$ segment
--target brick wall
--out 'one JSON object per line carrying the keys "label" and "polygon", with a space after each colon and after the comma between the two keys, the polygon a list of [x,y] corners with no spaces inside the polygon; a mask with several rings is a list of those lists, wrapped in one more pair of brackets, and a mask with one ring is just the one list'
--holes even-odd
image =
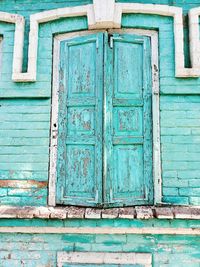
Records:
{"label": "brick wall", "polygon": [[199,267],[200,263],[199,254],[199,237],[191,236],[174,236],[152,235],[102,235],[58,234],[14,234],[0,234],[0,266],[7,267],[13,266],[22,267],[55,267],[57,259],[57,252],[61,251],[102,252],[130,252],[151,253],[153,258],[153,266],[158,267],[162,266],[169,267],[180,267],[184,266]]}
{"label": "brick wall", "polygon": [[[39,31],[38,66],[37,83],[15,83],[11,82],[13,50],[14,25],[6,23],[0,23],[0,33],[3,37],[3,50],[0,80],[0,118],[1,122],[0,137],[0,204],[35,205],[45,205],[47,201],[47,195],[49,148],[49,136],[51,101],[52,52],[52,35],[60,32],[83,30],[87,29],[87,18],[69,18],[54,22],[42,24]],[[155,29],[159,30],[159,37],[161,109],[161,124],[163,195],[163,201],[167,203],[200,205],[199,155],[200,133],[199,104],[200,100],[199,95],[200,79],[174,79],[174,58],[173,19],[168,17],[129,14],[124,16],[122,22],[123,27],[137,27]],[[0,6],[0,10],[24,15],[27,20],[27,33],[29,24],[28,19],[29,15],[46,9],[51,9],[69,5],[86,4],[90,1],[44,1],[39,4],[37,0],[25,1],[14,1],[2,0]],[[147,1],[151,3],[174,4],[182,7],[186,10],[199,5],[199,0],[186,1]],[[26,34],[24,67],[26,69],[28,34]]]}
{"label": "brick wall", "polygon": [[200,205],[200,161],[199,156],[200,148],[199,150],[200,135],[200,96],[163,96],[161,99],[161,130],[162,142],[163,176],[163,194],[164,196],[163,201],[175,203],[195,204]]}

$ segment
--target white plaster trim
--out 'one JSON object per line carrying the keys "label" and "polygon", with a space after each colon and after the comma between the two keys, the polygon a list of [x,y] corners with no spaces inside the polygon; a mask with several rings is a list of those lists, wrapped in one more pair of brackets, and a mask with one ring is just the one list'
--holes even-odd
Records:
{"label": "white plaster trim", "polygon": [[50,151],[49,172],[49,176],[48,199],[48,203],[51,207],[56,205],[56,196],[55,198],[56,192],[57,170],[56,171],[57,161],[57,157],[58,127],[58,105],[59,83],[59,65],[60,51],[59,46],[60,44],[56,36],[54,39],[53,61],[53,73],[52,94],[52,102],[51,121],[50,142]]}
{"label": "white plaster trim", "polygon": [[176,228],[154,227],[156,228],[150,227],[142,227],[144,228],[133,227],[127,228],[129,227],[19,227],[8,226],[4,227],[0,227],[0,233],[14,233],[47,234],[68,234],[121,234],[144,234],[175,235],[195,235],[199,236],[200,234],[200,229],[194,228]]}
{"label": "white plaster trim", "polygon": [[[13,74],[13,80],[17,82],[21,82],[36,81],[37,65],[37,58],[38,40],[38,36],[39,24],[42,23],[48,22],[62,18],[69,17],[87,16],[88,18],[88,23],[89,25],[94,23],[94,16],[92,8],[92,5],[85,5],[83,6],[69,7],[51,10],[50,11],[46,11],[34,14],[30,16],[30,28],[29,39],[28,62],[28,69],[27,73],[22,73],[17,68]],[[15,53],[14,58],[17,56]]]}
{"label": "white plaster trim", "polygon": [[194,8],[189,11],[190,50],[191,61],[192,63],[192,68],[184,68],[184,48],[182,8],[163,5],[129,3],[117,3],[113,0],[94,0],[94,3],[90,5],[86,5],[62,8],[37,13],[30,16],[29,50],[28,55],[28,71],[22,74],[23,45],[24,33],[24,18],[19,15],[2,12],[0,12],[0,21],[11,23],[15,23],[15,37],[13,63],[13,72],[12,79],[16,82],[25,82],[36,81],[37,65],[38,34],[39,24],[67,17],[87,16],[88,20],[88,28],[91,29],[114,28],[121,28],[121,18],[123,13],[154,14],[164,16],[170,16],[174,18],[174,30],[175,52],[175,73],[176,77],[200,77],[200,52],[199,29],[198,19],[200,15],[200,8]]}
{"label": "white plaster trim", "polygon": [[152,265],[152,255],[149,253],[134,253],[106,252],[58,252],[57,255],[57,266],[59,267],[63,267],[63,265],[67,263],[70,264],[97,264],[99,265],[108,264],[127,265],[138,264],[143,266],[146,267],[151,267]]}
{"label": "white plaster trim", "polygon": [[24,29],[25,21],[23,16],[15,14],[12,14],[4,12],[0,12],[0,21],[2,22],[11,23],[15,24],[14,44],[13,59],[13,75],[16,73],[21,73],[22,71],[23,50],[24,40]]}
{"label": "white plaster trim", "polygon": [[[130,13],[151,14],[165,16],[169,16],[174,18],[174,31],[175,53],[175,77],[196,77],[200,76],[200,54],[198,49],[200,45],[199,36],[199,26],[197,22],[200,14],[200,9],[191,9],[190,12],[189,20],[190,42],[192,43],[190,51],[190,55],[192,60],[192,68],[184,68],[184,46],[183,23],[183,17],[182,8],[164,5],[143,4],[133,3],[120,3],[116,5],[114,18],[116,23],[120,23],[118,22],[121,21],[121,17],[123,13]],[[194,58],[198,58],[195,61]]]}
{"label": "white plaster trim", "polygon": [[[125,33],[141,35],[150,37],[151,42],[152,82],[152,100],[153,134],[153,167],[154,189],[154,204],[161,203],[162,194],[161,181],[161,163],[160,140],[160,118],[159,95],[159,82],[158,59],[158,35],[156,31],[139,29],[127,29],[121,30],[110,30],[109,32]],[[58,120],[58,104],[59,82],[59,77],[58,68],[60,60],[60,54],[59,56],[60,46],[60,42],[74,37],[87,35],[92,34],[99,31],[84,31],[80,32],[70,33],[58,35],[54,38],[53,72],[53,80],[52,103],[51,128],[50,155],[49,190],[48,201],[48,205],[52,206],[56,206],[56,185],[57,175],[56,171],[57,159],[57,152]]]}

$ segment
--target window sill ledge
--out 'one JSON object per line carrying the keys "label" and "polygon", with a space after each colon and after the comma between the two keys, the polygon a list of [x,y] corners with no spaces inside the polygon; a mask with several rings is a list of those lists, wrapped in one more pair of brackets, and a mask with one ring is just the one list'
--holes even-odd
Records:
{"label": "window sill ledge", "polygon": [[74,207],[45,207],[43,206],[39,207],[23,206],[25,207],[11,206],[0,206],[0,218],[5,218],[9,219],[13,218],[20,219],[30,219],[34,218],[49,219],[113,219],[117,218],[124,219],[185,219],[200,220],[200,207],[173,206],[158,207],[154,206],[139,206],[123,208],[101,209],[90,208]]}

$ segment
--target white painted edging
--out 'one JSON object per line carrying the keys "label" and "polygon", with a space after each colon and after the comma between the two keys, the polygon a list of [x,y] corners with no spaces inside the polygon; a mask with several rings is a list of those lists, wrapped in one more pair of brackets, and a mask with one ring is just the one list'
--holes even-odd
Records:
{"label": "white painted edging", "polygon": [[200,76],[200,49],[199,30],[199,26],[197,22],[200,14],[200,9],[191,9],[189,17],[189,26],[190,38],[191,46],[190,53],[192,64],[192,68],[184,68],[184,46],[183,23],[183,17],[182,8],[164,5],[141,4],[137,4],[132,3],[128,4],[124,3],[116,4],[116,9],[114,18],[115,18],[116,23],[121,21],[121,17],[123,13],[130,13],[151,14],[165,16],[169,16],[174,18],[174,32],[175,54],[175,77],[196,77]]}
{"label": "white painted edging", "polygon": [[[149,30],[133,29],[126,29],[124,30],[110,30],[109,32],[125,33],[149,36],[151,40],[151,48],[152,80],[152,97],[153,137],[153,167],[154,189],[154,204],[158,204],[161,203],[162,193],[161,182],[161,163],[160,140],[160,118],[159,95],[159,83],[158,60],[158,35],[156,31]],[[57,158],[58,116],[58,106],[59,84],[59,75],[58,70],[60,59],[59,50],[60,52],[60,42],[74,37],[87,35],[92,34],[99,31],[83,31],[81,32],[70,33],[57,35],[54,39],[53,67],[53,79],[52,102],[51,125],[50,153],[49,184],[48,205],[52,206],[56,206],[56,186],[57,174],[56,170],[57,162]]]}
{"label": "white painted edging", "polygon": [[[15,74],[20,74],[22,71],[23,50],[24,40],[24,31],[25,21],[23,16],[15,14],[12,14],[4,12],[0,12],[0,21],[3,22],[11,23],[15,24],[14,46],[13,57],[13,81],[14,79]],[[38,45],[37,43],[36,46]]]}
{"label": "white painted edging", "polygon": [[171,228],[145,227],[141,228],[133,227],[127,228],[129,227],[73,227],[13,227],[9,226],[7,227],[0,227],[0,233],[13,233],[36,234],[121,234],[145,234],[168,235],[194,235],[199,236],[200,234],[200,229],[194,228]]}
{"label": "white painted edging", "polygon": [[184,68],[184,48],[182,8],[163,5],[129,3],[115,3],[115,0],[94,0],[92,5],[86,5],[62,8],[37,13],[30,16],[29,50],[28,55],[28,69],[26,73],[22,73],[23,46],[24,30],[24,18],[18,15],[2,12],[0,12],[0,21],[11,23],[15,23],[15,37],[13,63],[13,72],[12,79],[16,82],[25,82],[36,81],[37,65],[38,34],[39,24],[67,17],[87,16],[88,20],[88,29],[121,28],[121,18],[123,13],[129,13],[152,14],[164,16],[169,16],[174,18],[175,57],[175,73],[176,77],[196,77],[200,76],[200,51],[199,28],[198,20],[200,15],[200,8],[194,8],[190,10],[189,15],[190,47],[190,53],[192,65],[192,68]]}
{"label": "white painted edging", "polygon": [[124,253],[116,252],[118,253],[106,252],[58,252],[57,255],[57,266],[59,267],[63,267],[63,264],[69,263],[70,264],[96,264],[100,265],[107,264],[115,264],[119,265],[123,264],[128,265],[136,264],[140,264],[145,267],[151,267],[152,265],[152,255],[149,253]]}

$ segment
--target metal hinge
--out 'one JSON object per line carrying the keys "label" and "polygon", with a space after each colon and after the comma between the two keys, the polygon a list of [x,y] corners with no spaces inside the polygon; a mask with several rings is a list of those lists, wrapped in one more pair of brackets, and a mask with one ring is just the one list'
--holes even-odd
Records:
{"label": "metal hinge", "polygon": [[110,48],[113,48],[113,35],[112,34],[108,34],[108,43]]}
{"label": "metal hinge", "polygon": [[96,42],[96,49],[100,48],[99,47],[99,41],[97,37]]}
{"label": "metal hinge", "polygon": [[110,192],[110,203],[114,202],[113,201],[113,191],[111,187]]}

